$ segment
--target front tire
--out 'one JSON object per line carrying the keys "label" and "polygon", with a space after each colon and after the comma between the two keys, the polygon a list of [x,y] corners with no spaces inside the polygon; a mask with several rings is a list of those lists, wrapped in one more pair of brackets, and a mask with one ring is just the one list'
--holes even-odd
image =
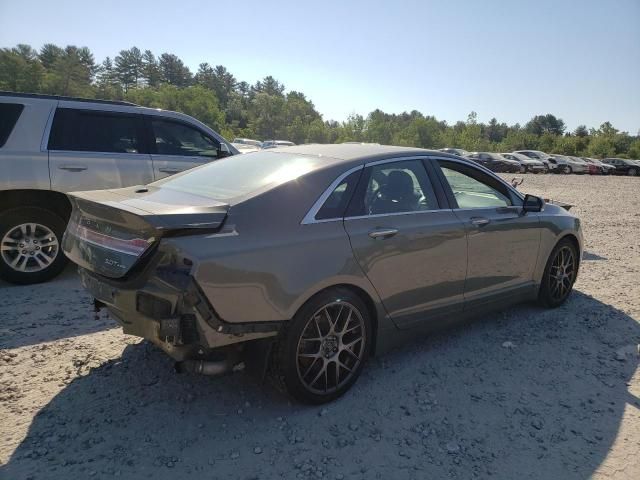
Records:
{"label": "front tire", "polygon": [[61,250],[62,236],[66,226],[65,221],[52,211],[36,207],[24,207],[11,209],[0,213],[0,278],[15,284],[31,284],[44,282],[58,275],[67,263],[67,259]]}
{"label": "front tire", "polygon": [[298,311],[276,343],[273,354],[272,375],[278,386],[300,402],[312,404],[320,404],[330,402],[344,394],[356,381],[370,352],[372,340],[372,324],[367,308],[359,297],[348,289],[336,288],[321,293],[308,302]]}
{"label": "front tire", "polygon": [[571,292],[576,279],[579,264],[578,253],[576,248],[573,242],[565,238],[558,243],[551,252],[545,268],[539,293],[539,301],[545,306],[549,308],[555,308],[563,304],[567,299]]}

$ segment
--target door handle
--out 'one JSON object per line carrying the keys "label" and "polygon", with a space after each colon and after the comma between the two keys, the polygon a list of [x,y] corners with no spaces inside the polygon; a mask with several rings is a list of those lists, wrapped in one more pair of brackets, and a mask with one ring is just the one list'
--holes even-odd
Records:
{"label": "door handle", "polygon": [[61,165],[57,168],[64,170],[72,172],[79,172],[85,170],[89,167],[82,165]]}
{"label": "door handle", "polygon": [[490,221],[488,218],[480,217],[472,217],[471,219],[471,223],[476,226],[481,227],[490,223]]}
{"label": "door handle", "polygon": [[388,228],[390,229],[377,229],[370,232],[369,231],[369,236],[374,239],[378,238],[382,238],[383,239],[391,237],[397,234],[399,230],[392,228]]}
{"label": "door handle", "polygon": [[159,170],[160,172],[173,174],[181,172],[182,170],[175,168],[159,168]]}

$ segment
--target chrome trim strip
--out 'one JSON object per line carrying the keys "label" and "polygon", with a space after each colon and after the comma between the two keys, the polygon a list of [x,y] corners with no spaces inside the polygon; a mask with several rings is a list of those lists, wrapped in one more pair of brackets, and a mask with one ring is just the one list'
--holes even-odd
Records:
{"label": "chrome trim strip", "polygon": [[379,218],[383,217],[405,215],[409,215],[429,213],[446,212],[452,212],[452,209],[432,209],[428,210],[423,210],[403,212],[396,212],[380,214],[363,215],[359,216],[348,217],[344,217],[344,221],[347,221],[363,219]]}
{"label": "chrome trim strip", "polygon": [[343,173],[335,179],[325,191],[319,197],[304,217],[300,223],[303,225],[317,223],[322,223],[340,220],[341,222],[342,217],[326,219],[316,220],[315,216],[326,200],[339,184],[343,180],[348,176],[356,171],[364,169],[364,165],[359,165],[352,168]]}

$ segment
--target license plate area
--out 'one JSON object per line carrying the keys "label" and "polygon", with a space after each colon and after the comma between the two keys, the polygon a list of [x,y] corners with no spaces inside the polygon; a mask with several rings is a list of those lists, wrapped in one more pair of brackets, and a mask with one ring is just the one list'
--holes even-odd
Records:
{"label": "license plate area", "polygon": [[116,289],[107,284],[100,281],[88,275],[84,274],[82,277],[82,284],[89,292],[93,297],[102,302],[108,304],[113,305],[115,301]]}

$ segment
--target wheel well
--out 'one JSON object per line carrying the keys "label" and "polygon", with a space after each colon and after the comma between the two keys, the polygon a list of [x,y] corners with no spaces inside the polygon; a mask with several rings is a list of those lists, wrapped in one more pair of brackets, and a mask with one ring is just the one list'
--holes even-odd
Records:
{"label": "wheel well", "polygon": [[307,300],[307,302],[316,296],[328,290],[339,288],[349,290],[360,298],[365,305],[369,314],[372,323],[373,331],[371,349],[371,355],[375,355],[376,349],[376,343],[378,327],[378,321],[376,307],[371,297],[366,291],[359,287],[352,284],[337,284],[325,288],[319,291]]}
{"label": "wheel well", "polygon": [[558,241],[558,243],[563,240],[566,239],[572,242],[578,254],[577,263],[578,261],[578,268],[580,265],[580,245],[578,240],[576,236],[572,234],[568,234],[564,236]]}
{"label": "wheel well", "polygon": [[12,190],[0,191],[0,205],[2,205],[2,210],[6,210],[19,207],[38,207],[52,211],[61,217],[66,223],[69,219],[72,207],[68,197],[64,194],[59,192],[42,190],[28,190]]}

